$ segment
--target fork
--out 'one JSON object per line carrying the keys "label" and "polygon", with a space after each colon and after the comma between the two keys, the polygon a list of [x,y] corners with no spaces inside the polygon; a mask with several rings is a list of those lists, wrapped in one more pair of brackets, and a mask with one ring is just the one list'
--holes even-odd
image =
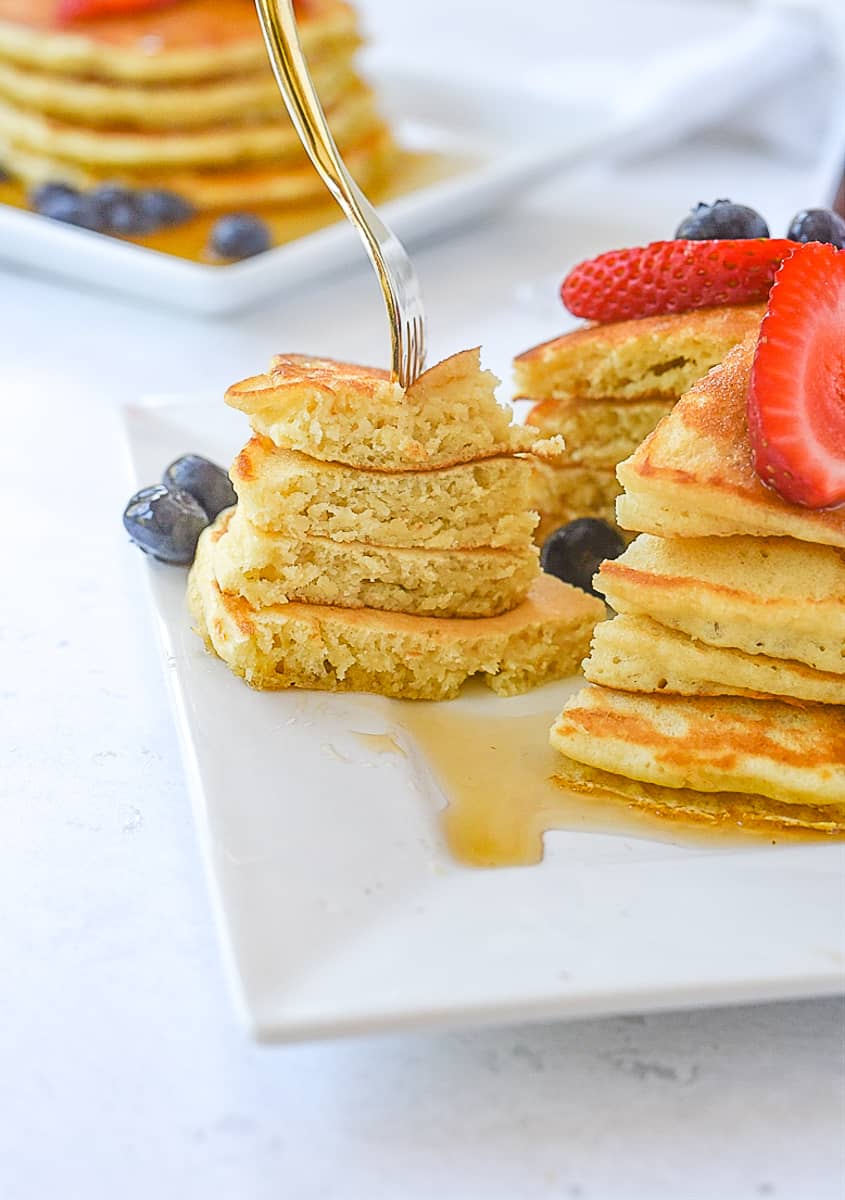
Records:
{"label": "fork", "polygon": [[404,388],[410,386],[423,371],[425,355],[425,318],[420,286],[414,267],[403,245],[366,198],[346,167],[330,131],[303,54],[293,9],[293,0],[254,0],[273,72],[295,129],[311,161],[347,218],[359,234],[379,280],[389,320],[392,352],[392,379]]}

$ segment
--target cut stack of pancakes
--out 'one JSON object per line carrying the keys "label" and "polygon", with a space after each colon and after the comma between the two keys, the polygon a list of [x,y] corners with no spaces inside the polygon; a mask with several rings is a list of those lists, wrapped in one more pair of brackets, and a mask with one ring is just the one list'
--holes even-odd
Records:
{"label": "cut stack of pancakes", "polygon": [[[85,188],[108,182],[134,187],[163,188],[181,195],[200,210],[232,209],[244,206],[325,204],[325,189],[312,167],[284,110],[269,66],[254,6],[247,0],[182,0],[171,7],[87,19],[64,27],[55,23],[55,0],[0,0],[0,166],[29,187],[46,182],[63,182]],[[356,72],[354,57],[360,41],[355,12],[344,0],[297,0],[300,36],[333,132],[347,164],[363,187],[375,186],[387,176],[396,158],[396,148],[372,92]]]}
{"label": "cut stack of pancakes", "polygon": [[534,453],[559,454],[556,440],[535,443],[535,433],[510,424],[510,412],[495,402],[496,377],[480,369],[478,351],[466,351],[431,368],[406,391],[379,370],[294,355],[276,357],[268,373],[231,387],[226,402],[248,414],[254,435],[237,458],[230,473],[239,501],[202,534],[189,583],[189,601],[198,630],[212,649],[254,687],[373,691],[404,698],[444,699],[455,695],[467,677],[478,674],[496,691],[508,695],[574,672],[604,611],[602,603],[539,571],[531,500]]}
{"label": "cut stack of pancakes", "polygon": [[584,672],[590,684],[569,702],[553,728],[550,740],[563,756],[557,779],[570,791],[707,822],[781,829],[793,827],[842,834],[845,824],[845,509],[810,509],[785,500],[761,483],[754,470],[745,410],[756,342],[752,334],[690,391],[618,471],[624,490],[617,507],[620,525],[641,532],[619,559],[603,563],[595,583],[618,615],[597,627]]}
{"label": "cut stack of pancakes", "polygon": [[562,434],[566,443],[566,457],[554,463],[541,464],[537,473],[537,504],[541,518],[536,537],[541,542],[556,528],[584,515],[615,523],[614,505],[620,489],[615,475],[617,464],[627,458],[672,408],[678,398],[751,331],[758,329],[765,306],[753,304],[717,307],[583,327],[524,352],[513,362],[519,398],[534,401],[525,421],[546,435]]}

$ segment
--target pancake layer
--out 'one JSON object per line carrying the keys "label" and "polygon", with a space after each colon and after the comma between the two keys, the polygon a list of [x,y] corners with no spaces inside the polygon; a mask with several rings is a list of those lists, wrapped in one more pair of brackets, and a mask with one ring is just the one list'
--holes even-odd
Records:
{"label": "pancake layer", "polygon": [[549,534],[559,527],[578,517],[588,515],[601,518],[613,524],[615,520],[615,501],[621,490],[612,468],[592,468],[569,462],[564,456],[557,462],[537,461],[534,474],[534,504],[540,516],[540,522],[536,532],[536,540],[541,544]]}
{"label": "pancake layer", "polygon": [[585,401],[674,401],[752,330],[757,330],[764,311],[762,304],[719,307],[599,325],[589,325],[535,347],[516,357],[514,365],[518,394],[537,399],[573,399]]}
{"label": "pancake layer", "polygon": [[254,608],[296,601],[353,608],[370,607],[388,611],[452,617],[487,617],[506,612],[519,604],[537,575],[537,550],[531,545],[515,550],[488,548],[435,550],[430,548],[386,547],[360,541],[337,542],[327,537],[286,538],[255,529],[240,507],[220,517],[210,538],[216,542],[214,557],[216,579],[223,590],[241,594]]}
{"label": "pancake layer", "polygon": [[754,471],[746,420],[746,401],[757,337],[752,334],[703,379],[691,389],[630,458],[618,466],[618,477],[626,492],[617,503],[617,519],[623,527],[667,537],[694,537],[742,535],[786,536],[809,542],[845,547],[845,508],[814,510],[789,503],[762,483]]}
{"label": "pancake layer", "polygon": [[665,787],[600,770],[562,756],[552,778],[567,792],[591,800],[617,802],[660,818],[719,829],[730,827],[755,830],[771,834],[805,832],[838,836],[845,834],[845,803],[819,805],[785,804],[757,794],[696,791],[688,788]]}
{"label": "pancake layer", "polygon": [[760,796],[786,804],[841,804],[845,793],[845,711],[828,705],[794,705],[778,701],[727,697],[707,698],[633,694],[590,685],[569,701],[550,732],[551,744],[565,755],[591,767],[644,782],[702,792],[740,792]]}
{"label": "pancake layer", "polygon": [[276,355],[269,372],[234,385],[226,392],[226,403],[248,414],[253,429],[284,449],[295,450],[320,459],[368,469],[389,470],[431,470],[512,452],[530,450],[537,440],[536,433],[511,425],[511,411],[495,403],[496,377],[480,368],[479,350],[458,353],[429,369],[405,392],[383,371],[297,355]]}
{"label": "pancake layer", "polygon": [[739,695],[764,699],[768,696],[831,704],[845,704],[845,675],[817,671],[803,663],[724,647],[713,647],[666,627],[646,616],[620,616],[597,625],[590,654],[584,664],[584,674],[589,682],[618,690],[694,696]]}
{"label": "pancake layer", "polygon": [[[64,75],[48,69],[43,72],[0,58],[0,96],[20,110],[77,124],[88,131],[101,127],[126,130],[184,129],[231,121],[233,113],[246,120],[279,118],[279,89],[263,61],[257,70],[219,78],[199,79],[190,83],[161,81],[154,86],[137,83],[119,83],[108,79]],[[330,45],[308,59],[311,74],[324,106],[330,107],[359,84],[351,58],[361,43],[355,37],[342,44]]]}
{"label": "pancake layer", "polygon": [[671,409],[684,390],[722,358],[750,330],[757,330],[764,309],[759,304],[721,307],[630,321],[586,326],[525,352],[514,361],[516,385],[521,395],[535,401],[525,421],[547,435],[559,434],[565,439],[567,464],[593,470],[604,486],[601,494],[577,494],[575,475],[549,475],[545,481],[538,538],[546,536],[555,527],[579,516],[591,516],[615,522],[603,476],[628,457]]}
{"label": "pancake layer", "polygon": [[502,455],[438,470],[407,472],[373,471],[320,461],[295,451],[278,448],[266,437],[254,437],[236,458],[230,473],[241,502],[253,525],[268,532],[298,537],[329,537],[338,542],[360,541],[385,546],[440,549],[487,547],[524,548],[538,520],[532,510],[533,465],[530,459]]}
{"label": "pancake layer", "polygon": [[[266,67],[266,54],[254,10],[242,0],[184,0],[175,7],[87,19],[83,25],[61,26],[56,22],[56,0],[0,0],[0,58],[45,72],[118,81],[129,80],[146,84],[222,77]],[[297,0],[295,6],[301,41],[307,57],[357,36],[357,20],[353,7],[344,0]]]}
{"label": "pancake layer", "polygon": [[255,609],[241,597],[221,590],[214,576],[211,536],[204,532],[189,579],[188,601],[198,631],[209,647],[252,687],[271,689],[294,687],[333,691],[371,691],[398,698],[437,700],[453,698],[467,679],[479,675],[497,694],[512,695],[575,672],[594,623],[602,614],[594,599],[546,575],[539,576],[520,606],[501,616],[474,620],[425,617],[379,611],[292,603]]}
{"label": "pancake layer", "polygon": [[595,585],[617,612],[648,617],[713,647],[733,647],[751,656],[755,654],[807,664],[817,671],[845,675],[845,555],[840,549],[783,538],[660,538],[642,533],[618,559],[602,563]]}
{"label": "pancake layer", "polygon": [[526,422],[548,436],[558,434],[565,439],[570,463],[600,469],[613,470],[622,459],[628,457],[654,428],[660,419],[671,410],[673,402],[664,400],[646,401],[585,400],[576,398],[544,400],[534,406],[526,417]]}

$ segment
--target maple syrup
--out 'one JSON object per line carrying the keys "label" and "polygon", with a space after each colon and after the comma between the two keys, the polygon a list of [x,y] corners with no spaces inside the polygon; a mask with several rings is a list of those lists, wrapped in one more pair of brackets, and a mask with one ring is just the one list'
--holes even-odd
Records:
{"label": "maple syrup", "polygon": [[[488,695],[470,699],[448,702],[394,702],[398,725],[434,775],[447,800],[441,816],[448,848],[459,862],[477,867],[523,866],[538,863],[543,857],[543,834],[553,830],[612,835],[698,847],[758,845],[810,839],[826,840],[826,835],[808,831],[752,830],[727,821],[717,825],[698,823],[689,818],[643,811],[622,801],[587,799],[569,792],[553,781],[558,755],[548,743],[549,730],[566,697],[554,686],[545,706],[519,712],[519,700],[497,701]],[[508,715],[501,706],[518,706]]]}

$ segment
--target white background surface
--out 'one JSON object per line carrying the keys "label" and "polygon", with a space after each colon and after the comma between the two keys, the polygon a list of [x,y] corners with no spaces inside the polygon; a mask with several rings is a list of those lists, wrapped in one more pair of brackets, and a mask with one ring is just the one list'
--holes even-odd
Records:
{"label": "white background surface", "polygon": [[[304,1200],[396,1200],[581,1197],[587,1200],[842,1199],[843,1015],[837,1000],[428,1037],[397,1037],[273,1050],[250,1046],[237,1026],[226,995],[164,686],[139,582],[139,564],[118,523],[127,485],[116,420],[117,402],[154,390],[217,389],[256,370],[274,350],[294,349],[379,361],[387,350],[377,291],[364,270],[224,323],[197,320],[11,273],[0,274],[2,569],[0,888],[0,1193],[4,1200],[217,1200],[288,1197]],[[474,229],[417,254],[431,316],[432,357],[484,340],[491,315],[520,295],[525,316],[514,323],[510,345],[487,346],[487,362],[502,375],[513,352],[554,331],[547,295],[569,263],[598,249],[669,235],[689,203],[727,193],[760,206],[776,225],[817,195],[807,195],[807,169],[711,138],[611,173],[595,170],[551,184]],[[396,29],[398,5],[371,2]]]}

